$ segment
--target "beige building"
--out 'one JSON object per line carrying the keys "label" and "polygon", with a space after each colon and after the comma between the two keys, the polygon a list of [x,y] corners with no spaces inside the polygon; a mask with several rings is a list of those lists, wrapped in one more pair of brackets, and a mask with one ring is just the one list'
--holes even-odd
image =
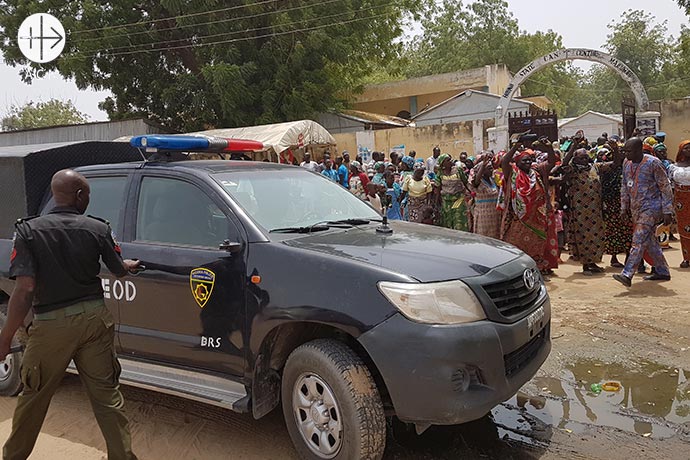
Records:
{"label": "beige building", "polygon": [[[409,121],[407,126],[401,125],[405,120],[388,116],[372,114],[365,116],[361,113],[356,117],[346,111],[338,114],[323,114],[317,119],[336,139],[338,151],[359,152],[366,158],[366,152],[380,151],[389,154],[393,149],[407,153],[414,149],[423,158],[430,156],[433,148],[438,146],[444,153],[448,153],[457,158],[461,152],[467,152],[471,155],[477,154],[488,147],[487,129],[494,126],[495,111],[500,99],[500,95],[474,90],[465,90],[418,114]],[[534,103],[516,98],[511,101],[509,111],[514,112],[532,113],[540,109]]]}
{"label": "beige building", "polygon": [[659,106],[658,110],[661,114],[661,123],[660,121],[661,130],[667,133],[665,144],[668,148],[669,158],[674,159],[677,153],[679,145],[681,141],[690,139],[690,97],[679,99],[671,99],[658,102]]}
{"label": "beige building", "polygon": [[[437,105],[466,90],[475,90],[495,94],[502,94],[509,83],[512,76],[506,66],[502,64],[497,64],[464,71],[423,77],[374,85],[366,86],[362,94],[354,96],[353,109],[360,111],[399,117],[408,119],[429,108]],[[519,88],[516,97],[520,97]]]}

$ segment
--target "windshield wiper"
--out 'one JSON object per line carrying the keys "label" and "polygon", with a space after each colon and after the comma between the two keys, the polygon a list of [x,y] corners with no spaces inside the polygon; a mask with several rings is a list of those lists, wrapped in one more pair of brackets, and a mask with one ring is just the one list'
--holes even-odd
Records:
{"label": "windshield wiper", "polygon": [[382,221],[378,219],[356,218],[347,218],[349,219],[334,220],[317,222],[317,223],[307,226],[290,227],[280,228],[270,230],[270,233],[308,233],[327,230],[332,227],[345,228],[360,225],[370,224],[371,219],[380,222]]}
{"label": "windshield wiper", "polygon": [[318,223],[310,226],[288,227],[280,228],[273,229],[268,232],[272,233],[312,233],[310,232],[329,230],[330,226],[322,223]]}
{"label": "windshield wiper", "polygon": [[382,219],[357,218],[347,218],[349,219],[344,219],[324,222],[330,224],[348,224],[353,226],[369,224],[372,220],[378,222],[382,222]]}

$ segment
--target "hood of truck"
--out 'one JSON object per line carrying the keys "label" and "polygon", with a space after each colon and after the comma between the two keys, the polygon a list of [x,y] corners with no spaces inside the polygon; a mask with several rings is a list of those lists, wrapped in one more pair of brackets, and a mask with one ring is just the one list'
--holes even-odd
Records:
{"label": "hood of truck", "polygon": [[283,243],[295,247],[376,265],[414,278],[422,282],[431,282],[479,276],[522,255],[521,251],[515,247],[504,242],[469,233],[461,232],[428,225],[399,222],[391,222],[390,226],[394,233],[386,235],[376,232],[377,223],[341,230],[331,230],[284,241]]}

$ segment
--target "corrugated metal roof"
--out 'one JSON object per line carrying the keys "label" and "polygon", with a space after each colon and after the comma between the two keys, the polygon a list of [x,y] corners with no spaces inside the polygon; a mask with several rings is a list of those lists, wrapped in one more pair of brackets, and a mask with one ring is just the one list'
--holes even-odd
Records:
{"label": "corrugated metal roof", "polygon": [[337,115],[359,122],[367,124],[376,124],[387,125],[395,127],[404,127],[414,125],[411,121],[398,117],[375,113],[373,113],[355,110],[343,110]]}
{"label": "corrugated metal roof", "polygon": [[71,142],[47,143],[42,144],[22,145],[4,146],[0,147],[0,157],[22,157],[33,153],[64,147],[71,145],[84,143],[87,142],[97,142],[95,141],[73,141]]}

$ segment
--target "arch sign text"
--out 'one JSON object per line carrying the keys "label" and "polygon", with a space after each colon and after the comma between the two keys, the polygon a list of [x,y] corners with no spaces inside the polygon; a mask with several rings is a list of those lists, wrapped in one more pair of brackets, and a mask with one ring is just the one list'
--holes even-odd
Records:
{"label": "arch sign text", "polygon": [[645,89],[636,74],[624,63],[609,54],[597,50],[573,48],[552,52],[533,61],[516,73],[503,94],[496,110],[496,126],[507,126],[508,107],[516,89],[532,75],[544,67],[559,62],[567,60],[586,60],[602,64],[617,72],[629,85],[635,96],[638,110],[646,110],[649,102]]}

